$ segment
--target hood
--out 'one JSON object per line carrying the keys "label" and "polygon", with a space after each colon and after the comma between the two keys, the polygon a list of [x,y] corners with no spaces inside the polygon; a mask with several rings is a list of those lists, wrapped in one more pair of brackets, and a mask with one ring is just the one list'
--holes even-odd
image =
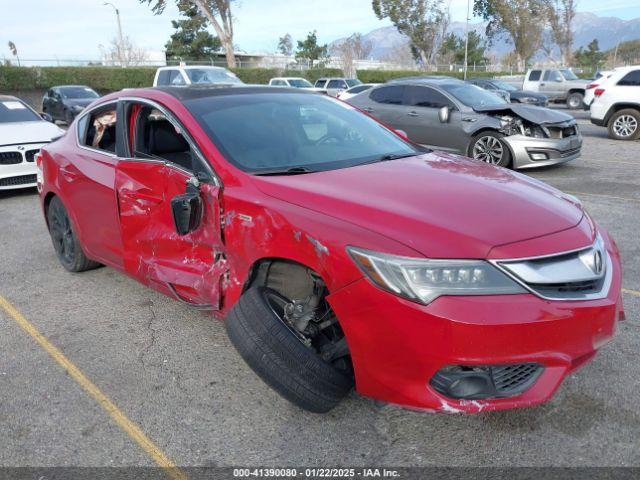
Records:
{"label": "hood", "polygon": [[473,108],[475,112],[493,114],[514,114],[529,122],[537,124],[553,124],[560,123],[575,122],[574,117],[562,112],[544,107],[540,107],[531,105],[517,104],[491,105]]}
{"label": "hood", "polygon": [[29,121],[24,122],[0,123],[0,146],[27,143],[49,143],[52,139],[60,137],[66,132],[52,123],[44,121]]}
{"label": "hood", "polygon": [[579,223],[583,215],[582,207],[575,199],[547,185],[514,172],[455,155],[433,152],[420,156],[330,171],[291,176],[252,177],[257,187],[265,194],[281,200],[346,221],[400,242],[430,258],[485,258],[493,247],[551,234],[571,228]]}
{"label": "hood", "polygon": [[65,99],[64,103],[68,106],[72,107],[73,106],[78,106],[85,107],[89,105],[91,103],[97,99],[95,98],[84,98],[80,99]]}

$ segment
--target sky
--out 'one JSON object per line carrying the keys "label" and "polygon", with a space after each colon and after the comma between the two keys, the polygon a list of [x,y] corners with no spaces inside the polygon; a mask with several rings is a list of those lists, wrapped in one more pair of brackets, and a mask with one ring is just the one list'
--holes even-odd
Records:
{"label": "sky", "polygon": [[[116,16],[112,7],[104,5],[104,0],[0,0],[0,60],[12,57],[6,44],[13,40],[22,60],[53,60],[57,59],[96,60],[100,58],[100,45],[107,45],[117,34]],[[379,21],[373,13],[370,0],[238,0],[233,11],[236,18],[234,43],[242,50],[249,52],[275,52],[279,36],[290,33],[294,39],[303,39],[308,32],[315,29],[321,42],[329,42],[356,32],[364,33],[391,24],[388,20]],[[153,15],[149,6],[136,0],[111,0],[120,10],[124,34],[129,36],[136,45],[152,52],[160,52],[172,31],[171,20],[177,17],[177,10],[172,1],[163,14],[158,16]],[[640,16],[639,0],[578,0],[578,10],[595,13],[600,16],[616,16],[626,20]],[[467,0],[451,0],[451,13],[454,21],[465,21]]]}

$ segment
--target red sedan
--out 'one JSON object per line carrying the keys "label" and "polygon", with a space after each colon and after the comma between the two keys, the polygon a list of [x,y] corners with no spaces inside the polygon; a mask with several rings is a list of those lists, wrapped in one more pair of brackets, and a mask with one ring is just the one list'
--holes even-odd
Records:
{"label": "red sedan", "polygon": [[58,259],[68,271],[78,272],[106,264],[193,308],[206,309],[225,322],[229,337],[249,366],[282,396],[306,410],[328,412],[354,387],[364,395],[412,408],[446,412],[474,412],[534,405],[550,398],[565,376],[588,360],[613,337],[617,321],[622,318],[620,256],[612,238],[592,220],[575,198],[514,172],[462,157],[419,149],[368,116],[336,100],[297,90],[260,87],[130,89],[98,99],[79,116],[62,139],[45,147],[38,159],[38,184],[44,213]]}

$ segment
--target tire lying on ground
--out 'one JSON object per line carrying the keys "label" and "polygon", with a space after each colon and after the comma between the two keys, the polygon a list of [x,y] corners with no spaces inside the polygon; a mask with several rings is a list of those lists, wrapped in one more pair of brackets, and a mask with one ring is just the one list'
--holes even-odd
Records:
{"label": "tire lying on ground", "polygon": [[267,301],[267,294],[274,291],[266,287],[256,286],[247,290],[228,314],[225,323],[229,338],[242,357],[260,378],[286,399],[303,409],[311,412],[324,413],[335,407],[354,385],[353,377],[322,359],[316,351],[303,343],[290,326],[279,317]]}

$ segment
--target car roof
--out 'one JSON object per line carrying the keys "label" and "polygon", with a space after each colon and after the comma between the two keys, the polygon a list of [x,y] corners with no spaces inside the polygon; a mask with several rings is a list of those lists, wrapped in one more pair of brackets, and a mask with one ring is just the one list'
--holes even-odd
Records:
{"label": "car roof", "polygon": [[441,76],[437,77],[433,76],[423,76],[419,77],[407,77],[394,79],[386,83],[391,84],[418,85],[428,85],[435,86],[457,84],[461,84],[465,83],[464,81],[457,79],[453,77],[445,76]]}
{"label": "car roof", "polygon": [[84,88],[92,88],[86,85],[82,85],[70,84],[68,85],[58,85],[50,87],[51,88],[77,88],[75,87]]}
{"label": "car roof", "polygon": [[283,87],[275,89],[266,85],[264,86],[235,86],[223,84],[217,85],[206,85],[178,86],[169,86],[153,87],[153,90],[158,90],[169,94],[181,101],[218,96],[241,95],[266,93],[271,94],[280,94],[289,93],[313,95],[318,95],[315,93],[302,90],[297,88]]}
{"label": "car roof", "polygon": [[173,69],[206,69],[227,70],[223,67],[207,65],[176,65],[174,66],[169,66],[159,67],[158,70]]}

